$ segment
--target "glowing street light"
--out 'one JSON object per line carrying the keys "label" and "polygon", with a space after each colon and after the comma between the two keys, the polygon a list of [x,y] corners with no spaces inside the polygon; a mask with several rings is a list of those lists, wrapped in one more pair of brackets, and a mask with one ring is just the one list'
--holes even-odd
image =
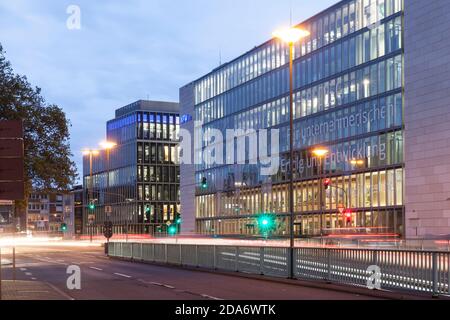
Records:
{"label": "glowing street light", "polygon": [[[85,156],[89,156],[89,167],[90,177],[88,189],[88,198],[89,204],[90,202],[89,208],[91,211],[95,210],[95,204],[94,206],[92,202],[93,194],[93,158],[94,156],[98,156],[100,152],[98,150],[94,149],[84,149],[83,151],[83,155]],[[92,242],[92,238],[93,234],[92,225],[90,227],[90,242]]]}
{"label": "glowing street light", "polygon": [[320,232],[322,237],[323,223],[323,214],[324,216],[323,207],[324,207],[323,200],[323,188],[328,189],[330,181],[331,180],[327,179],[324,181],[321,179],[323,179],[322,174],[323,176],[323,167],[322,160],[325,156],[329,154],[330,150],[324,147],[317,147],[312,151],[313,155],[320,159],[319,166],[319,171],[318,173],[321,180],[320,179],[321,182],[319,188],[320,186]]}
{"label": "glowing street light", "polygon": [[321,147],[319,147],[315,149],[312,152],[316,157],[321,158],[325,157],[329,152],[329,150],[325,148]]}
{"label": "glowing street light", "polygon": [[116,143],[108,141],[101,141],[99,145],[105,150],[109,150],[114,148],[118,145]]}
{"label": "glowing street light", "polygon": [[288,43],[295,43],[300,41],[301,39],[306,37],[310,35],[310,32],[307,31],[299,28],[288,28],[280,29],[274,32],[273,35],[276,38],[280,39],[285,42]]}
{"label": "glowing street light", "polygon": [[273,36],[289,44],[289,78],[290,94],[289,107],[290,131],[289,137],[290,159],[289,163],[290,167],[289,182],[289,193],[290,233],[290,249],[289,253],[291,262],[289,266],[289,277],[294,279],[294,250],[295,244],[294,223],[295,219],[294,210],[294,175],[293,171],[294,151],[294,133],[294,89],[293,70],[294,48],[294,44],[311,34],[307,31],[299,28],[291,27],[273,32]]}
{"label": "glowing street light", "polygon": [[351,161],[350,159],[350,164],[354,166],[363,166],[365,163],[365,161],[361,159],[352,159]]}
{"label": "glowing street light", "polygon": [[[99,144],[102,149],[106,151],[106,169],[107,173],[106,190],[106,197],[105,201],[109,206],[110,200],[109,188],[110,182],[110,155],[110,151],[116,147],[118,145],[114,142],[105,140],[105,141],[100,142]],[[106,214],[106,212],[105,212],[106,216],[109,221],[109,214]],[[106,211],[106,206],[105,207],[105,211]]]}

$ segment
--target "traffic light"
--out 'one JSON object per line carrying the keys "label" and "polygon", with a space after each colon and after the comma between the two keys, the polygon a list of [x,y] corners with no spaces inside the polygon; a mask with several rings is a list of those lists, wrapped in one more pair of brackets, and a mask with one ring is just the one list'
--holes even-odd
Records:
{"label": "traffic light", "polygon": [[151,207],[148,205],[147,205],[145,210],[146,214],[150,214],[151,212]]}
{"label": "traffic light", "polygon": [[177,225],[181,224],[182,220],[183,219],[179,218],[176,220],[176,224],[179,224]]}
{"label": "traffic light", "polygon": [[105,221],[103,228],[103,233],[105,237],[105,238],[109,239],[112,238],[113,234],[113,223],[110,221],[106,222]]}
{"label": "traffic light", "polygon": [[67,229],[67,224],[66,223],[62,223],[61,226],[61,230],[62,232],[66,232],[68,228]]}
{"label": "traffic light", "polygon": [[266,234],[272,230],[276,227],[276,216],[273,214],[262,214],[258,219],[258,225],[261,232]]}
{"label": "traffic light", "polygon": [[346,222],[347,226],[348,225],[352,223],[352,212],[349,208],[349,210],[346,210],[344,214]]}
{"label": "traffic light", "polygon": [[331,185],[331,179],[325,179],[323,182],[325,190],[328,190]]}
{"label": "traffic light", "polygon": [[96,207],[94,202],[90,202],[88,206],[89,210],[94,211]]}
{"label": "traffic light", "polygon": [[177,232],[177,227],[174,225],[173,225],[169,227],[168,231],[169,235],[173,235],[172,236],[176,234]]}
{"label": "traffic light", "polygon": [[207,179],[206,177],[203,177],[201,181],[201,187],[202,189],[206,189],[208,188],[208,184]]}

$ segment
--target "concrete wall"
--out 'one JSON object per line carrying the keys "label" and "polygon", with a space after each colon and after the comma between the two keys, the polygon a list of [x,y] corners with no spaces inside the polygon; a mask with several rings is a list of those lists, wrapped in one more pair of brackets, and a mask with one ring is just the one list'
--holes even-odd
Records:
{"label": "concrete wall", "polygon": [[[192,164],[185,164],[181,163],[180,168],[180,190],[181,212],[182,221],[181,230],[181,234],[191,234],[195,233],[195,168],[193,164],[194,132],[194,121],[190,121],[181,125],[181,128],[190,132],[192,147],[190,150],[182,150],[183,153],[189,153],[190,163]],[[184,115],[190,115],[194,119],[194,85],[190,84],[180,89],[180,118]]]}
{"label": "concrete wall", "polygon": [[406,237],[425,237],[431,235],[450,235],[450,0],[405,0],[405,121],[406,131],[405,135],[406,161],[406,219]]}

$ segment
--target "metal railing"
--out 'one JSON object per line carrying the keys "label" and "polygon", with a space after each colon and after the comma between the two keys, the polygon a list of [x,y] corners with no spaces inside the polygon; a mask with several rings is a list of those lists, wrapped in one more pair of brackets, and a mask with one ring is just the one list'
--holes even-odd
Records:
{"label": "metal railing", "polygon": [[[296,248],[294,254],[294,270],[295,278],[300,280],[325,281],[334,283],[366,287],[374,274],[369,268],[375,266],[380,270],[379,279],[379,289],[409,291],[439,295],[450,295],[449,281],[450,277],[450,252],[428,251],[357,249],[325,248]],[[123,258],[141,262],[155,262],[176,265],[239,272],[284,278],[288,278],[289,254],[289,249],[281,247],[255,247],[199,245],[143,243],[116,243],[109,243],[108,250],[109,256]]]}

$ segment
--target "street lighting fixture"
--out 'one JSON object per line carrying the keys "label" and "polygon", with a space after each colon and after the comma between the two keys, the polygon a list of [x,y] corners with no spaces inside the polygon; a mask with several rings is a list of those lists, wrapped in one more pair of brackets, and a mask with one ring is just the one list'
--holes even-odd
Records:
{"label": "street lighting fixture", "polygon": [[281,40],[289,45],[289,93],[290,93],[289,108],[290,129],[289,134],[290,166],[289,183],[289,201],[290,223],[290,252],[289,275],[290,278],[294,278],[294,251],[295,243],[294,222],[295,218],[294,211],[294,175],[293,171],[294,151],[294,133],[294,98],[293,100],[294,92],[293,70],[294,48],[294,44],[311,34],[307,31],[299,28],[291,28],[280,30],[273,33],[273,36]]}
{"label": "street lighting fixture", "polygon": [[319,169],[319,173],[318,171],[320,181],[319,185],[320,191],[320,231],[321,237],[323,234],[323,206],[324,208],[323,200],[323,196],[324,194],[323,189],[326,185],[326,183],[323,183],[323,168],[322,159],[329,153],[329,149],[328,149],[324,147],[316,147],[312,152],[318,159],[319,157],[319,163],[318,167]]}
{"label": "street lighting fixture", "polygon": [[314,149],[312,152],[315,156],[319,158],[323,158],[325,156],[329,153],[329,150],[325,148],[321,147]]}
{"label": "street lighting fixture", "polygon": [[116,143],[108,141],[101,141],[99,145],[105,150],[109,150],[114,148],[118,145]]}
{"label": "street lighting fixture", "polygon": [[351,165],[356,166],[363,166],[365,163],[365,161],[360,159],[352,159],[350,162]]}
{"label": "street lighting fixture", "polygon": [[[83,152],[83,156],[89,156],[89,167],[90,177],[88,189],[88,201],[90,209],[91,210],[95,210],[95,205],[92,209],[92,203],[91,203],[93,196],[93,157],[99,155],[99,151],[95,149],[84,149]],[[92,227],[92,223],[90,226],[90,242],[92,242],[92,235],[93,237],[92,231],[93,233]]]}
{"label": "street lighting fixture", "polygon": [[295,43],[306,37],[310,35],[311,34],[307,31],[299,28],[283,28],[285,29],[280,29],[274,32],[273,35],[276,38],[280,39],[284,42],[291,44],[291,43]]}
{"label": "street lighting fixture", "polygon": [[[105,205],[108,205],[112,202],[108,200],[110,200],[109,188],[110,182],[110,151],[118,145],[114,142],[108,141],[106,140],[99,143],[100,147],[106,151],[106,171],[107,177],[106,186],[106,190]],[[108,221],[109,223],[109,218],[110,212],[106,213],[106,206],[105,207],[105,214]]]}

